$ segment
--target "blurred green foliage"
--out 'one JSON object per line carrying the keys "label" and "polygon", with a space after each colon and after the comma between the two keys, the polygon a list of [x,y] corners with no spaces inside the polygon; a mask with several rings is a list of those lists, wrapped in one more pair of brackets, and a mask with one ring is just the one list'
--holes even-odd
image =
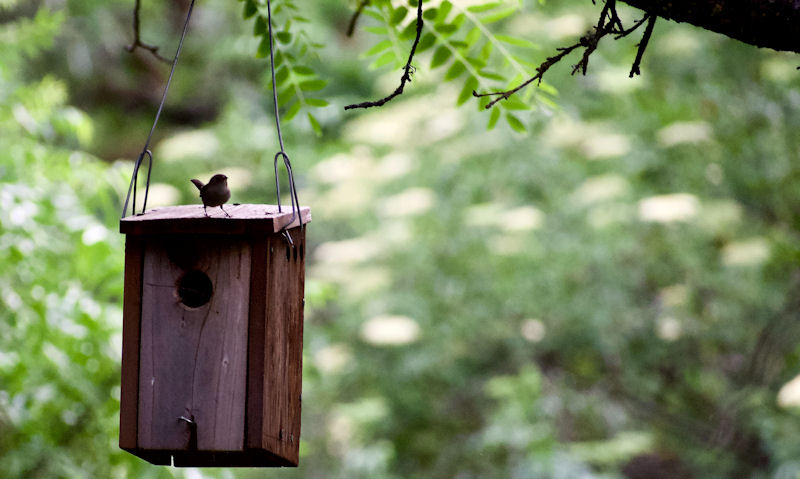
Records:
{"label": "blurred green foliage", "polygon": [[[796,477],[800,474],[799,341],[800,87],[796,58],[743,45],[690,27],[659,22],[638,78],[627,79],[635,44],[610,42],[594,54],[587,77],[571,77],[566,64],[547,73],[556,101],[514,113],[530,132],[521,136],[506,122],[487,132],[493,114],[459,106],[464,84],[443,81],[452,65],[434,47],[421,51],[412,89],[382,109],[343,114],[340,107],[394,88],[398,71],[376,77],[357,53],[385,54],[383,40],[364,34],[345,37],[349,2],[292,2],[308,24],[278,27],[290,51],[302,30],[320,51],[301,72],[328,81],[313,112],[318,122],[294,122],[284,128],[304,204],[312,206],[314,220],[309,229],[313,260],[308,264],[301,466],[295,470],[182,470],[155,467],[117,449],[123,248],[116,226],[131,167],[152,121],[168,69],[145,52],[128,53],[131,1],[61,3],[0,1],[0,477],[174,477],[435,478],[716,477]],[[239,2],[216,0],[199,4],[156,141],[151,205],[197,202],[189,178],[225,171],[237,202],[273,202],[271,158],[278,147],[272,122],[267,63]],[[524,3],[472,46],[510,44],[502,35],[541,45],[526,60],[533,66],[589,28],[598,11],[586,2]],[[143,40],[173,49],[184,12],[179,2],[143,2]],[[376,1],[372,11],[398,22],[401,4]],[[471,14],[491,14],[453,1]]]}

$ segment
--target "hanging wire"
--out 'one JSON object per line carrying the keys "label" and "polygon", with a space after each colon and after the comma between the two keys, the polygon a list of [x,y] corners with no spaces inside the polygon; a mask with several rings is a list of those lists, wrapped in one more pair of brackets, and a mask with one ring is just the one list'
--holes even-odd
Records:
{"label": "hanging wire", "polygon": [[138,180],[138,173],[141,165],[146,155],[149,160],[144,199],[140,215],[145,212],[150,183],[151,174],[153,159],[153,155],[149,147],[155,130],[164,107],[169,89],[174,76],[179,57],[181,52],[194,6],[196,0],[191,0],[178,46],[172,64],[170,73],[152,126],[142,151],[135,163],[131,181],[122,212],[122,219],[126,216],[131,193],[133,191],[133,201],[131,209],[131,214],[136,214],[136,192]]}
{"label": "hanging wire", "polygon": [[287,230],[293,223],[299,217],[300,228],[304,228],[300,211],[300,207],[290,159],[285,150],[280,123],[274,54],[274,47],[273,30],[271,12],[271,1],[267,0],[268,22],[268,29],[270,45],[270,62],[272,85],[272,89],[274,104],[274,113],[280,150],[274,157],[274,164],[275,178],[278,212],[282,212],[279,175],[278,172],[278,159],[282,158],[284,166],[287,171],[290,191],[290,200],[292,208],[292,215],[291,220],[282,227],[280,231],[283,236],[290,245],[294,244]]}

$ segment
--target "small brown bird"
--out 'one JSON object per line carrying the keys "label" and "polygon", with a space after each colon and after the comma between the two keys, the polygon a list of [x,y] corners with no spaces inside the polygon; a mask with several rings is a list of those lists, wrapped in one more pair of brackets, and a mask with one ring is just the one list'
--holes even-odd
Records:
{"label": "small brown bird", "polygon": [[203,184],[200,180],[194,179],[189,180],[200,190],[200,197],[203,203],[205,216],[209,217],[205,207],[212,207],[219,206],[228,218],[230,215],[223,209],[223,204],[227,202],[230,198],[231,194],[227,184],[227,177],[223,174],[216,174],[211,178],[207,184]]}

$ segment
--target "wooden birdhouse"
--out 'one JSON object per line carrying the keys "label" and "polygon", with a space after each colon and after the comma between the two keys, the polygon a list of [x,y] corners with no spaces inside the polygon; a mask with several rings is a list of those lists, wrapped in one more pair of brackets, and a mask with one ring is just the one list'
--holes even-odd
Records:
{"label": "wooden birdhouse", "polygon": [[[304,291],[305,230],[297,217],[286,231],[291,241],[280,231],[292,218],[291,208],[262,205],[236,205],[226,208],[232,217],[227,218],[219,210],[211,217],[204,217],[202,205],[159,208],[120,220],[120,232],[126,234],[126,244],[120,432],[120,447],[156,465],[195,466],[297,466],[299,457]],[[302,224],[310,221],[310,208],[302,207]]]}

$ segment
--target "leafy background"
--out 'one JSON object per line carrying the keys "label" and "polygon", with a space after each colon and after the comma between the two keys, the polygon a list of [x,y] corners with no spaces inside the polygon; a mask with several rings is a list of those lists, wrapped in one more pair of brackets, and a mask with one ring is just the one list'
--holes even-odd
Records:
{"label": "leafy background", "polygon": [[[2,0],[0,15],[0,477],[286,477],[353,478],[798,477],[800,473],[798,317],[800,94],[796,57],[756,49],[689,26],[659,22],[638,78],[627,79],[636,39],[602,44],[585,77],[569,77],[569,61],[550,70],[544,85],[487,112],[464,92],[502,88],[589,29],[598,12],[589,2],[426,2],[426,29],[407,93],[380,109],[343,113],[344,104],[382,97],[396,87],[411,38],[414,4],[373,1],[352,38],[345,34],[355,2],[275,1],[283,117],[298,116],[283,128],[299,180],[301,202],[313,208],[307,281],[302,458],[297,470],[184,470],[151,466],[117,449],[123,243],[116,227],[132,164],[146,136],[169,68],[142,51],[129,55],[131,1],[18,1]],[[271,162],[276,146],[264,39],[263,2],[210,0],[199,5],[157,137],[150,205],[194,203],[197,195],[187,178],[228,173],[236,202],[274,202]],[[143,39],[173,50],[187,2],[143,2]]]}

